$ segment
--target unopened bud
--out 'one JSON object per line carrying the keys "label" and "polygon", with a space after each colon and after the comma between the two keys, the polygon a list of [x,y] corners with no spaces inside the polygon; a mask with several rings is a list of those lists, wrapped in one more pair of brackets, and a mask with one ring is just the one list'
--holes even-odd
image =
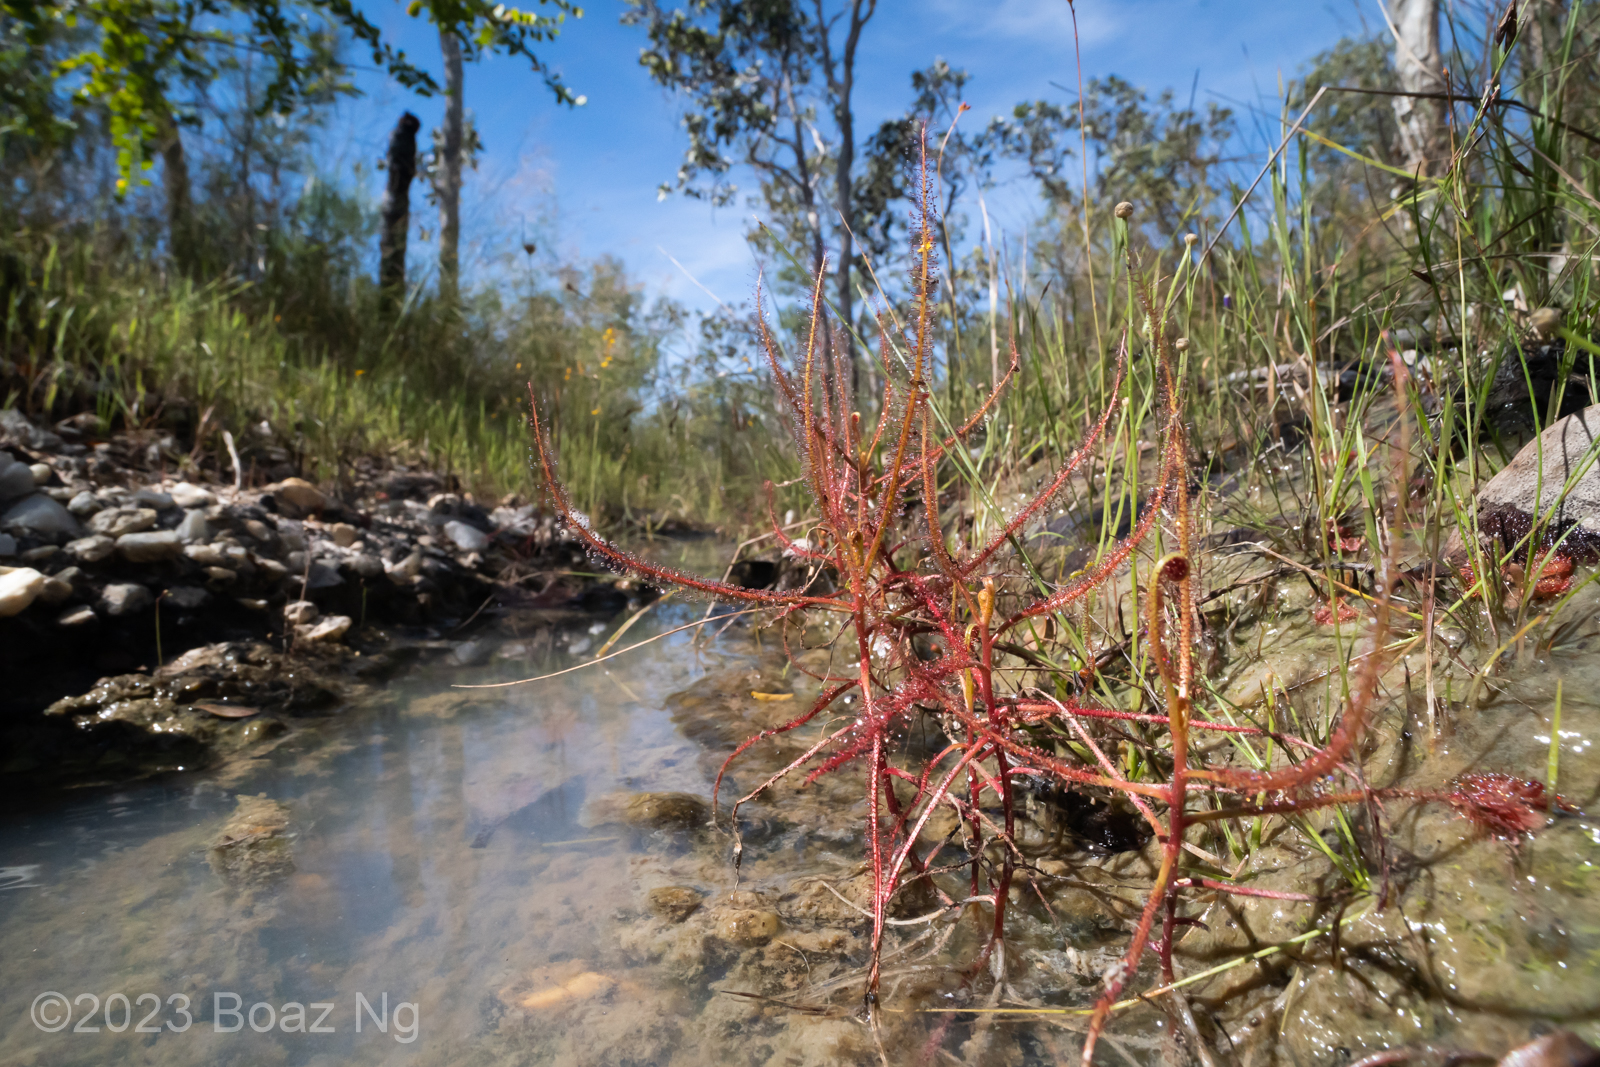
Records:
{"label": "unopened bud", "polygon": [[1181,338],[1176,340],[1175,345],[1176,350],[1180,352],[1184,352],[1188,350],[1190,346],[1190,341],[1186,338]]}
{"label": "unopened bud", "polygon": [[1118,203],[1114,209],[1114,214],[1117,218],[1125,220],[1129,219],[1133,213],[1134,208],[1131,202],[1124,201]]}
{"label": "unopened bud", "polygon": [[1197,234],[1191,232],[1184,236],[1184,242],[1187,247],[1191,248],[1197,243],[1199,239]]}

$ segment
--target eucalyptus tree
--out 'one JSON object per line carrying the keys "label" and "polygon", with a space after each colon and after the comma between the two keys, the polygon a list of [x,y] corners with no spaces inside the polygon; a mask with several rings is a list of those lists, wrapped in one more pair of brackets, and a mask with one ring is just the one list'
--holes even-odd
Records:
{"label": "eucalyptus tree", "polygon": [[[854,323],[853,270],[858,262],[854,236],[859,204],[856,192],[857,143],[854,106],[858,51],[864,30],[876,12],[877,0],[688,0],[677,7],[651,0],[630,0],[623,22],[644,27],[649,41],[639,60],[658,83],[684,97],[687,150],[675,180],[659,187],[663,197],[675,191],[723,206],[739,198],[735,168],[749,168],[759,181],[759,198],[778,228],[777,238],[803,251],[813,272],[823,265],[830,231],[833,236],[833,298],[840,321]],[[847,336],[853,369],[855,347]]]}

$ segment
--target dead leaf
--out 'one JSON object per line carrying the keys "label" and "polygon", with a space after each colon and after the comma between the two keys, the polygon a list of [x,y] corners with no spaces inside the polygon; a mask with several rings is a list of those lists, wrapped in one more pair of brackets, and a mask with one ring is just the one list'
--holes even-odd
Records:
{"label": "dead leaf", "polygon": [[250,717],[259,713],[260,708],[238,705],[231,705],[212,703],[195,703],[193,707],[220,718],[233,719],[241,719]]}

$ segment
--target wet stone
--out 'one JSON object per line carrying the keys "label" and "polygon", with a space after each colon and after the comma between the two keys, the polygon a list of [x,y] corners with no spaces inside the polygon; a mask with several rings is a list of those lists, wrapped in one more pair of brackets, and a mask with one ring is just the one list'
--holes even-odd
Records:
{"label": "wet stone", "polygon": [[709,820],[709,806],[700,798],[685,793],[639,793],[629,798],[621,814],[624,822],[638,829],[671,829],[688,830],[705,825]]}
{"label": "wet stone", "polygon": [[718,916],[715,931],[717,937],[732,944],[747,945],[759,945],[767,943],[776,935],[781,927],[781,920],[777,913],[765,910],[743,909],[732,909],[723,912]]}
{"label": "wet stone", "polygon": [[289,811],[285,806],[261,794],[256,796],[239,795],[236,809],[209,848],[208,858],[213,870],[231,885],[241,888],[268,883],[295,871],[291,847]]}
{"label": "wet stone", "polygon": [[653,888],[648,895],[648,904],[652,913],[670,923],[676,924],[684,922],[700,907],[703,899],[702,894],[694,888],[675,886]]}

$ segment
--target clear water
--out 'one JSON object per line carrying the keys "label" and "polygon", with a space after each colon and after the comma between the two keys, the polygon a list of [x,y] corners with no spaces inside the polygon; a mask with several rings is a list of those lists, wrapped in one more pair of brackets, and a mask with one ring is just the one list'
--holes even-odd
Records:
{"label": "clear water", "polygon": [[[0,1064],[422,1064],[793,1065],[879,1062],[869,1034],[852,1015],[866,953],[862,918],[819,885],[859,882],[861,796],[848,772],[754,810],[749,851],[737,880],[725,837],[616,823],[630,793],[677,792],[706,797],[721,756],[740,740],[802,707],[809,684],[784,671],[782,656],[735,631],[706,649],[677,634],[610,664],[511,689],[459,690],[450,685],[535,673],[544,665],[500,660],[472,670],[437,667],[398,681],[376,702],[303,729],[269,752],[224,770],[11,805],[0,824]],[[1466,901],[1458,883],[1483,889],[1470,908],[1401,915],[1367,932],[1366,951],[1417,939],[1420,921],[1457,954],[1460,973],[1486,975],[1517,1004],[1480,1010],[1417,988],[1406,1001],[1350,1009],[1372,1032],[1328,1022],[1355,993],[1307,986],[1321,971],[1314,952],[1259,977],[1263,1033],[1295,1020],[1308,1063],[1345,1063],[1350,1049],[1429,1041],[1518,1043],[1542,1014],[1593,1030],[1593,1010],[1568,1002],[1600,991],[1595,871],[1600,839],[1587,819],[1568,820],[1519,853],[1448,826],[1446,812],[1395,814],[1398,879]],[[1539,732],[1554,671],[1567,677],[1562,789],[1589,806],[1598,775],[1586,678],[1596,662],[1585,645],[1526,668],[1485,711],[1421,761],[1433,777],[1487,763],[1531,772],[1549,745]],[[1047,912],[1024,897],[1017,904],[1005,1001],[1078,1006],[1091,1001],[1121,937],[1103,921],[1113,881],[1138,882],[1138,852],[1124,871],[1078,866]],[[973,1024],[967,1016],[887,1015],[890,1062],[1053,1063],[1071,1060],[1083,1021],[1069,1017]],[[973,1004],[961,973],[985,920],[897,934],[886,968],[885,1003],[911,1009]],[[239,795],[265,794],[288,809],[294,872],[263,886],[229,886],[207,858]],[[1115,1058],[1148,1063],[1166,1043],[1164,1019],[1153,1012],[1118,1023]],[[686,887],[704,903],[681,925],[652,911],[650,890]],[[778,746],[740,764],[733,787],[747,789],[796,751]],[[700,608],[661,606],[630,632],[629,642],[694,618]],[[741,926],[776,915],[776,936],[744,939]],[[751,700],[750,691],[797,694],[790,703]],[[1217,906],[1205,914],[1214,931],[1233,926]],[[1433,873],[1415,873],[1450,834]],[[829,1014],[798,1013],[784,1004],[829,1005]],[[1549,949],[1551,915],[1562,919],[1560,945]],[[1476,1018],[1512,1019],[1499,1031],[1471,1024]],[[1538,919],[1538,931],[1489,936]],[[1255,1063],[1299,1062],[1265,1050]],[[1227,1024],[1245,1034],[1256,1015]]]}

